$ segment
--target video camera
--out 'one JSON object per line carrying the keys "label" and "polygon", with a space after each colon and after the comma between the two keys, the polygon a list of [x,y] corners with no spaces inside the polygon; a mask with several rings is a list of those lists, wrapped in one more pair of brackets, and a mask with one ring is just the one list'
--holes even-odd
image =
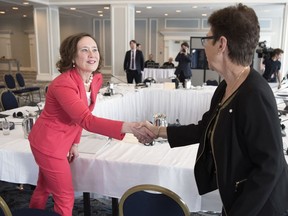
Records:
{"label": "video camera", "polygon": [[271,48],[267,48],[266,43],[266,41],[261,41],[263,42],[259,42],[258,45],[258,47],[260,48],[256,49],[256,53],[258,54],[258,58],[270,58],[271,54],[274,50],[274,49],[270,47]]}

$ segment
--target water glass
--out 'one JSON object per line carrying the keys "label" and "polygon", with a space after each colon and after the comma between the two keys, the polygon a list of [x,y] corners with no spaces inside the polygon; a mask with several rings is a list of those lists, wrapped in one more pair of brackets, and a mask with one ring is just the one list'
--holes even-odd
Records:
{"label": "water glass", "polygon": [[5,120],[3,121],[2,122],[2,127],[3,135],[9,135],[10,133],[10,125],[9,121]]}

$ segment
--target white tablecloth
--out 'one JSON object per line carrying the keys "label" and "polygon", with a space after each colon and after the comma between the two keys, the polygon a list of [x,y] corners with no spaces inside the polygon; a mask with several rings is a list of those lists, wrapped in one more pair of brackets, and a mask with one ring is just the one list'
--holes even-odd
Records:
{"label": "white tablecloth", "polygon": [[[71,168],[73,175],[73,179],[74,187],[76,192],[91,192],[111,197],[120,198],[127,189],[133,186],[140,184],[148,183],[160,185],[168,188],[178,194],[187,204],[191,212],[201,210],[203,205],[207,205],[207,200],[204,204],[198,193],[194,177],[194,163],[198,145],[194,145],[185,147],[171,149],[167,143],[157,144],[153,146],[147,146],[137,143],[130,143],[131,138],[127,138],[123,141],[113,140],[107,144],[107,138],[96,135],[84,133],[79,146],[80,156],[76,161],[71,164]],[[6,136],[0,133],[0,180],[8,182],[30,184],[36,185],[38,173],[38,169],[31,152],[28,140],[23,138],[24,136],[20,125],[16,125],[16,129],[11,131],[10,135]],[[221,204],[215,206],[210,206],[211,210],[220,210]],[[210,199],[211,203],[215,201]]]}
{"label": "white tablecloth", "polygon": [[144,80],[146,78],[150,77],[154,78],[157,82],[163,82],[163,81],[168,79],[174,76],[175,69],[164,69],[148,68],[144,68],[144,71],[142,71],[142,80]]}
{"label": "white tablecloth", "polygon": [[98,95],[96,107],[93,113],[98,116],[115,119],[115,120],[134,121],[153,120],[153,114],[162,113],[166,115],[168,123],[175,123],[177,118],[183,124],[197,123],[201,118],[204,112],[208,110],[212,96],[215,90],[214,86],[196,87],[188,90],[186,89],[164,89],[164,84],[153,84],[152,87],[140,89],[135,89],[134,85],[124,84],[119,84],[114,87],[115,95],[106,97],[101,94]]}

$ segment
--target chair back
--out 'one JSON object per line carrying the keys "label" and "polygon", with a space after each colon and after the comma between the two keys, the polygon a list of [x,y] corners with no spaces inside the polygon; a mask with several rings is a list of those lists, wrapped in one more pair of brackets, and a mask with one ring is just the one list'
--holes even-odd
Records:
{"label": "chair back", "polygon": [[190,214],[189,210],[187,206],[184,202],[177,194],[166,188],[160,186],[147,184],[145,185],[139,185],[131,188],[126,191],[120,200],[119,206],[119,210],[120,216],[148,216],[146,215],[153,216],[189,216]]}
{"label": "chair back", "polygon": [[7,88],[10,89],[16,89],[16,85],[14,77],[10,74],[5,74],[4,76],[4,80]]}
{"label": "chair back", "polygon": [[207,80],[206,83],[207,85],[214,86],[218,86],[218,82],[215,80]]}
{"label": "chair back", "polygon": [[[5,216],[60,216],[58,213],[50,211],[38,209],[26,208],[13,210],[12,213],[9,207],[2,197],[0,195],[0,212],[0,216],[4,215]],[[1,209],[3,211],[1,212]]]}
{"label": "chair back", "polygon": [[0,93],[0,99],[1,105],[4,110],[8,110],[16,108],[20,107],[19,106],[18,102],[14,94],[9,90],[5,90]]}
{"label": "chair back", "polygon": [[7,204],[4,199],[0,196],[0,216],[12,216],[12,214]]}
{"label": "chair back", "polygon": [[20,88],[25,88],[25,81],[23,75],[20,73],[16,73],[16,79],[18,84]]}

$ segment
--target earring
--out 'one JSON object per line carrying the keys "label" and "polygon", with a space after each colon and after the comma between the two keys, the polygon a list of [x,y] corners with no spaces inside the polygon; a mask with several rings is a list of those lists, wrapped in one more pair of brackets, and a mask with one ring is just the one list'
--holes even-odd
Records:
{"label": "earring", "polygon": [[75,68],[75,63],[73,59],[72,63],[72,67]]}

